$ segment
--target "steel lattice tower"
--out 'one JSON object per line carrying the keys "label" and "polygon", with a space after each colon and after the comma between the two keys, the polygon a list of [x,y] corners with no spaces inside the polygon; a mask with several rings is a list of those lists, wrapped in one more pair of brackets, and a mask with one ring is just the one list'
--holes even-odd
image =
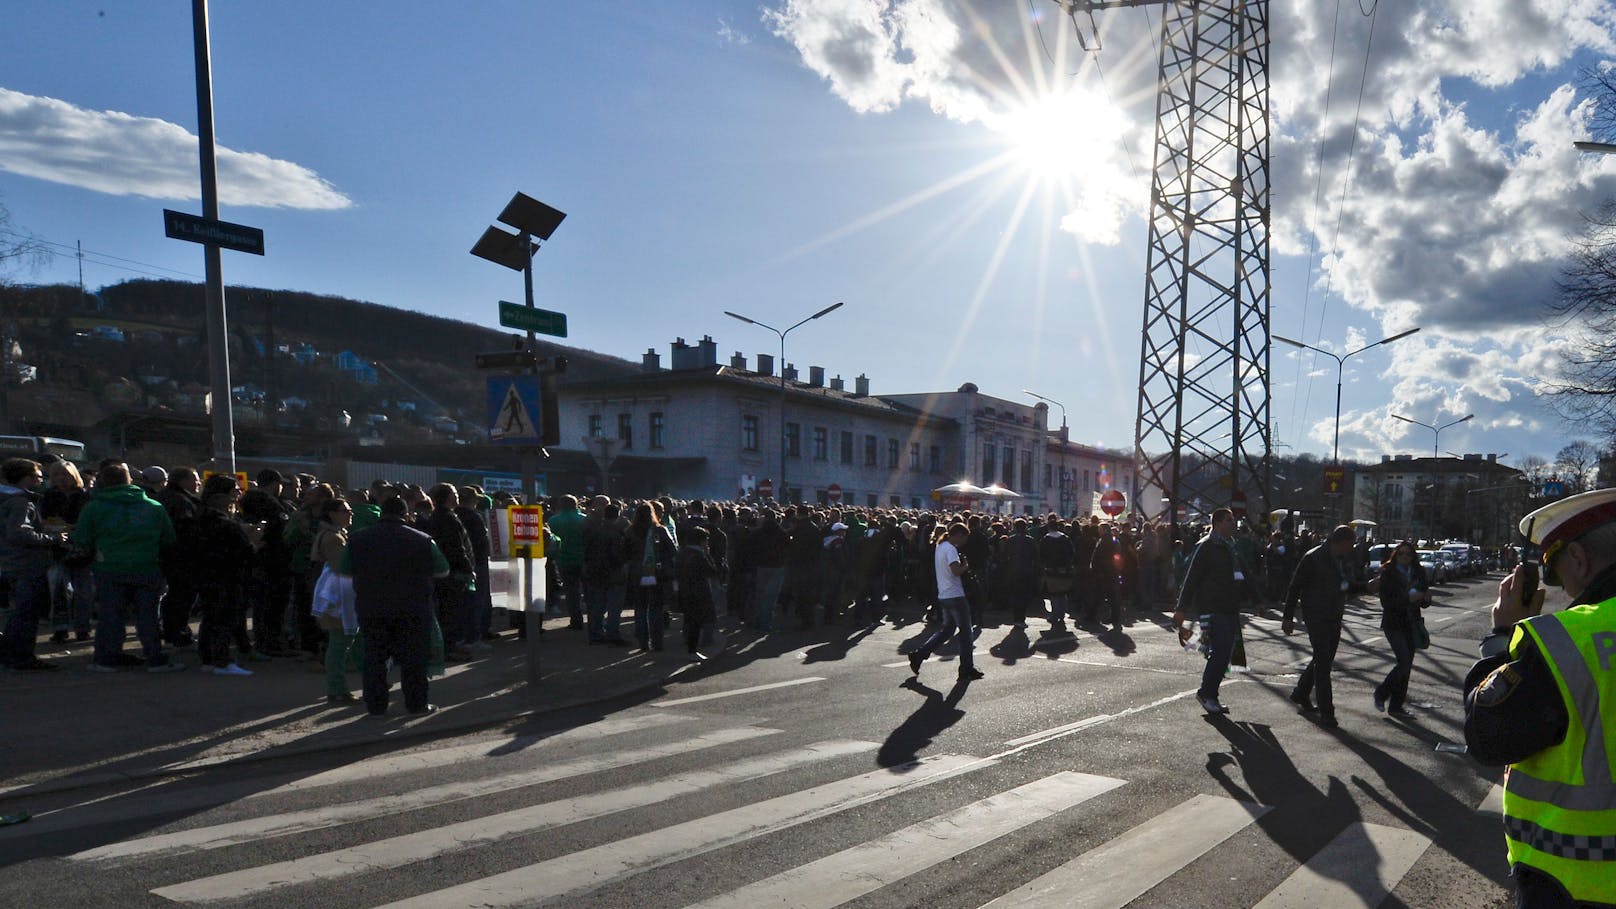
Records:
{"label": "steel lattice tower", "polygon": [[[1064,0],[1067,12],[1163,4],[1135,455],[1134,507],[1144,515],[1175,514],[1180,506],[1204,510],[1230,503],[1234,490],[1246,491],[1267,512],[1270,484],[1269,72],[1269,0]],[[1151,484],[1167,492],[1168,504],[1136,501]]]}

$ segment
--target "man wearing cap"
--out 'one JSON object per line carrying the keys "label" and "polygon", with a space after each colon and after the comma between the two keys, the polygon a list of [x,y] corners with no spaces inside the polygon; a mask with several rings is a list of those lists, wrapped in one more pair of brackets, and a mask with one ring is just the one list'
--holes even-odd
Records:
{"label": "man wearing cap", "polygon": [[1294,615],[1300,606],[1313,656],[1304,670],[1289,698],[1306,713],[1318,709],[1320,723],[1328,728],[1338,726],[1333,707],[1331,671],[1340,640],[1349,576],[1345,561],[1350,555],[1356,538],[1352,526],[1343,525],[1335,527],[1326,542],[1306,553],[1298,562],[1285,594],[1282,629],[1286,635],[1294,634]]}
{"label": "man wearing cap", "polygon": [[1471,754],[1484,764],[1509,765],[1504,784],[1503,811],[1508,859],[1516,883],[1518,908],[1616,905],[1616,784],[1610,749],[1616,742],[1616,489],[1603,489],[1564,499],[1532,512],[1521,522],[1522,535],[1542,549],[1543,583],[1562,587],[1572,603],[1559,613],[1542,614],[1544,591],[1531,592],[1534,566],[1524,563],[1502,581],[1492,612],[1493,630],[1481,643],[1482,659],[1472,667],[1465,681],[1466,739]]}

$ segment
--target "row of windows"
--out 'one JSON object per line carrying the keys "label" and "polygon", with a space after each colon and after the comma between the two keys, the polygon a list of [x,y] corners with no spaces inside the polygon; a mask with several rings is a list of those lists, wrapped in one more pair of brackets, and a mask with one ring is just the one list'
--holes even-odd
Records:
{"label": "row of windows", "polygon": [[[1033,486],[1033,452],[1029,450],[1020,451],[1020,481],[1019,488],[1015,481],[1017,477],[1017,453],[1015,447],[1007,445],[1003,447],[1002,461],[996,460],[998,449],[992,442],[984,443],[981,474],[985,484],[999,483],[1006,487],[1030,490]],[[1002,466],[1002,472],[996,470],[996,464]]]}
{"label": "row of windows", "polygon": [[[865,434],[862,441],[862,464],[867,467],[879,467],[883,465],[881,440],[874,434]],[[814,426],[812,430],[812,460],[830,461],[830,431],[824,426]],[[802,458],[802,428],[800,423],[786,422],[784,440],[786,455],[792,458]],[[756,432],[758,417],[750,415],[742,415],[742,448],[748,451],[758,451]],[[852,465],[855,461],[855,432],[843,430],[839,432],[839,463]],[[884,466],[888,469],[899,469],[901,444],[897,438],[887,438],[884,447]],[[930,472],[939,473],[943,470],[941,446],[930,445],[926,462]],[[922,455],[920,442],[912,442],[909,446],[908,468],[912,470],[922,470]]]}
{"label": "row of windows", "polygon": [[[1055,488],[1054,465],[1046,462],[1045,469],[1044,485],[1046,489]],[[1100,491],[1098,484],[1091,487],[1091,470],[1082,470],[1082,492]],[[1073,468],[1070,475],[1067,479],[1075,486],[1077,479],[1077,470]],[[1125,474],[1123,487],[1126,488],[1128,478]]]}
{"label": "row of windows", "polygon": [[[662,449],[664,445],[665,418],[663,412],[654,412],[649,415],[647,440],[648,448],[654,450]],[[621,444],[622,450],[632,450],[634,446],[633,419],[630,413],[619,413],[617,419],[617,438]],[[602,414],[591,414],[588,418],[588,433],[591,438],[600,438],[604,435]]]}

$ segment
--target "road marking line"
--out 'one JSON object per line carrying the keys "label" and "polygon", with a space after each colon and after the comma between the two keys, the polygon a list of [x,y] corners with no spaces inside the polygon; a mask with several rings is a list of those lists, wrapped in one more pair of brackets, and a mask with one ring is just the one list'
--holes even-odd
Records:
{"label": "road marking line", "polygon": [[987,904],[994,909],[1120,909],[1241,830],[1268,811],[1269,807],[1218,796],[1197,795]]}
{"label": "road marking line", "polygon": [[653,703],[652,707],[663,708],[718,699],[815,682],[825,681],[825,677],[806,677],[792,680],[754,686],[715,693]]}
{"label": "road marking line", "polygon": [[637,874],[786,829],[941,780],[983,765],[980,759],[962,755],[936,755],[904,766],[878,770],[572,853],[521,868],[392,903],[381,909],[444,909],[461,906],[489,909],[506,906],[533,906],[554,898],[598,888]]}
{"label": "road marking line", "polygon": [[1479,813],[1501,817],[1503,813],[1503,799],[1504,789],[1501,784],[1494,784],[1489,789],[1477,809]]}
{"label": "road marking line", "polygon": [[1431,843],[1427,837],[1409,830],[1355,821],[1349,825],[1328,844],[1257,904],[1256,909],[1360,909],[1365,906],[1379,906]]}
{"label": "road marking line", "polygon": [[788,906],[794,909],[829,909],[855,899],[1123,785],[1124,780],[1065,771],[989,797],[949,812],[697,904],[689,909],[750,909],[761,906]]}
{"label": "road marking line", "polygon": [[685,740],[638,749],[621,750],[519,772],[450,783],[409,792],[183,830],[113,843],[68,856],[77,861],[123,859],[155,853],[176,853],[219,848],[271,837],[322,829],[506,791],[516,788],[571,778],[684,753],[776,734],[779,730],[754,727],[737,727],[711,732]]}
{"label": "road marking line", "polygon": [[1006,741],[1005,745],[1017,748],[1058,738],[1075,732],[1141,712],[1194,695],[1197,691],[1193,689],[1162,698],[1147,704],[1125,709],[1115,714],[1104,714],[1094,716]]}
{"label": "road marking line", "polygon": [[1174,675],[1183,675],[1198,674],[1200,670],[1196,668],[1194,671],[1165,669],[1154,667],[1134,666],[1096,661],[1083,660],[1067,657],[1060,657],[1055,661],[1066,663],[1116,669],[1123,669],[1135,671],[1143,671]]}
{"label": "road marking line", "polygon": [[670,776],[604,792],[553,801],[328,852],[184,882],[151,890],[155,895],[177,902],[210,902],[256,895],[287,886],[329,880],[359,873],[394,868],[512,837],[572,824],[654,804],[701,791],[755,779],[824,760],[872,751],[878,747],[875,743],[858,741],[828,741],[739,761],[726,766]]}

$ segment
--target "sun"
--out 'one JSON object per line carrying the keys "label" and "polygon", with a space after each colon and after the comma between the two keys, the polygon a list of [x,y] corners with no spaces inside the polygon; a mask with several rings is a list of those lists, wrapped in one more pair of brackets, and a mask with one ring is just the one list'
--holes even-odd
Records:
{"label": "sun", "polygon": [[1115,167],[1115,155],[1129,126],[1126,118],[1109,100],[1077,87],[1032,98],[1005,114],[989,121],[989,126],[1001,135],[1007,144],[1010,161],[1030,178],[1049,183],[1082,182]]}

